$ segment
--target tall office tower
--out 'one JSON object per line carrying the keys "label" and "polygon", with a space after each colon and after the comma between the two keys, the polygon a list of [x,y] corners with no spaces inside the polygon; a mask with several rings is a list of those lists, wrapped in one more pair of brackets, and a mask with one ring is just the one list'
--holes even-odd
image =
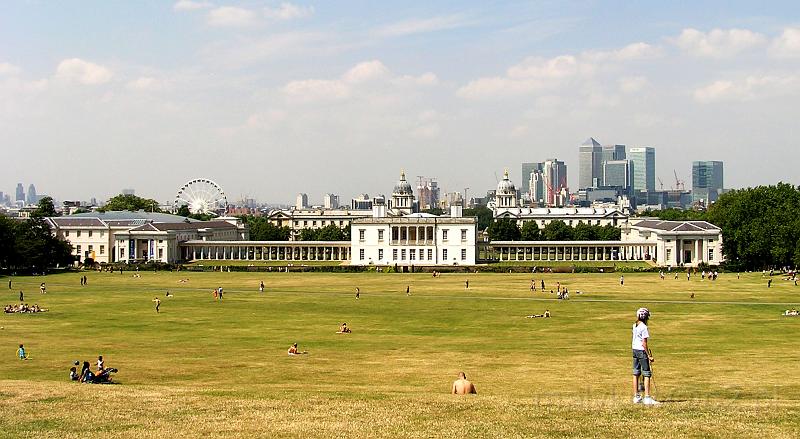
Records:
{"label": "tall office tower", "polygon": [[15,201],[20,201],[24,202],[25,200],[25,195],[24,188],[22,183],[18,183],[17,187],[16,188],[16,194]]}
{"label": "tall office tower", "polygon": [[420,209],[430,209],[438,207],[438,203],[440,199],[440,189],[436,180],[437,179],[418,176],[417,193],[417,198]]}
{"label": "tall office tower", "polygon": [[542,163],[533,162],[529,163],[521,163],[521,171],[522,173],[521,178],[522,184],[521,189],[522,193],[530,193],[532,190],[530,186],[530,176],[535,170],[542,171]]}
{"label": "tall office tower", "polygon": [[716,201],[723,187],[723,161],[694,161],[692,167],[692,197],[693,201],[697,201],[702,200],[708,203]]}
{"label": "tall office tower", "polygon": [[556,159],[548,159],[543,164],[543,174],[545,198],[545,204],[549,206],[555,206],[559,205],[560,194],[562,190],[567,190],[567,168],[564,162]]}
{"label": "tall office tower", "polygon": [[0,206],[6,205],[5,204],[5,196],[3,192],[1,190],[0,193]]}
{"label": "tall office tower", "polygon": [[527,184],[529,188],[529,198],[532,206],[543,205],[545,202],[545,194],[544,175],[542,170],[536,169],[531,172],[529,180]]}
{"label": "tall office tower", "polygon": [[593,138],[589,138],[583,144],[579,146],[579,189],[599,186],[602,182],[602,171],[603,147]]}
{"label": "tall office tower", "polygon": [[323,197],[323,206],[327,209],[335,209],[339,207],[339,196],[334,194],[325,194]]}
{"label": "tall office tower", "polygon": [[646,191],[651,192],[655,191],[655,148],[651,147],[631,147],[628,152],[628,159],[633,163],[633,172],[632,187],[634,191]]}
{"label": "tall office tower", "polygon": [[37,204],[38,203],[38,199],[36,189],[34,185],[35,184],[30,184],[28,190],[28,192],[26,198],[26,204],[31,205]]}
{"label": "tall office tower", "polygon": [[602,148],[602,161],[625,160],[626,158],[626,145],[614,144],[616,145],[604,145]]}
{"label": "tall office tower", "polygon": [[631,171],[633,167],[629,160],[609,160],[604,162],[604,177],[603,186],[616,187],[627,193],[631,187]]}
{"label": "tall office tower", "polygon": [[121,195],[135,195],[135,189],[131,188],[125,188],[121,190]]}
{"label": "tall office tower", "polygon": [[308,197],[306,193],[299,193],[297,196],[295,205],[296,209],[303,209],[308,207]]}

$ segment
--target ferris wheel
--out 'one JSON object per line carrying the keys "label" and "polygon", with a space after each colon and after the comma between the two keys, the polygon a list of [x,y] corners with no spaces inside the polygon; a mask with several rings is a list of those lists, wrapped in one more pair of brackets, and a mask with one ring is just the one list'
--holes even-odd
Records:
{"label": "ferris wheel", "polygon": [[207,214],[224,212],[227,207],[227,199],[225,193],[219,185],[210,179],[199,178],[191,180],[186,183],[179,189],[175,198],[174,207],[176,210],[182,206],[186,205],[192,214]]}

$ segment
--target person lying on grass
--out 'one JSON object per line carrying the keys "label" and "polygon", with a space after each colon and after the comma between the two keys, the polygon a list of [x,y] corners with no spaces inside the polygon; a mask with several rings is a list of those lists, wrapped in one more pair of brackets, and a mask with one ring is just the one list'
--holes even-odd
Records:
{"label": "person lying on grass", "polygon": [[544,314],[530,315],[526,316],[526,318],[550,318],[550,314],[549,310],[546,310]]}
{"label": "person lying on grass", "polygon": [[297,343],[293,343],[288,350],[288,355],[291,356],[297,355],[308,354],[308,351],[301,351],[303,352],[298,351]]}
{"label": "person lying on grass", "polygon": [[351,333],[351,329],[348,327],[347,326],[346,322],[344,323],[342,323],[339,328],[339,331],[337,331],[337,334],[347,334]]}

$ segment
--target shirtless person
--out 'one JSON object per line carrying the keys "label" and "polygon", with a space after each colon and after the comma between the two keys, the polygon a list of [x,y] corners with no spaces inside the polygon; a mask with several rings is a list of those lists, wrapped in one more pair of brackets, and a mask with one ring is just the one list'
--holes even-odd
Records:
{"label": "shirtless person", "polygon": [[466,377],[465,372],[460,372],[459,377],[453,384],[451,393],[456,395],[477,394],[475,387]]}
{"label": "shirtless person", "polygon": [[309,353],[306,351],[301,351],[303,352],[298,351],[297,344],[298,343],[293,343],[288,350],[288,355],[291,356],[305,354]]}

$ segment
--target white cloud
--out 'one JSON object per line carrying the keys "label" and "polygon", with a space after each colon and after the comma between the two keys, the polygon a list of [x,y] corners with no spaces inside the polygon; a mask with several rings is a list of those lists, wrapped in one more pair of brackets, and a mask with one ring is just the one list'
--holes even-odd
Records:
{"label": "white cloud", "polygon": [[20,74],[21,70],[19,67],[9,63],[0,63],[0,75],[15,75]]}
{"label": "white cloud", "polygon": [[344,81],[350,83],[355,83],[364,82],[384,77],[389,74],[389,69],[381,62],[377,60],[373,60],[371,61],[361,62],[346,72],[343,77]]}
{"label": "white cloud", "polygon": [[58,66],[56,72],[56,76],[58,79],[90,85],[101,84],[110,81],[113,75],[110,69],[103,66],[76,58],[72,58],[61,61]]}
{"label": "white cloud", "polygon": [[593,61],[626,61],[642,59],[651,59],[660,56],[662,52],[660,48],[643,42],[636,42],[628,45],[620,49],[609,51],[594,51],[586,52],[581,55],[584,59],[589,59]]}
{"label": "white cloud", "polygon": [[689,28],[683,30],[679,36],[672,40],[676,45],[688,53],[696,57],[727,58],[756,47],[765,44],[767,40],[763,34],[744,29],[714,29],[707,33],[694,29]]}
{"label": "white cloud", "polygon": [[385,25],[374,30],[375,35],[385,37],[394,37],[415,34],[433,32],[458,28],[471,25],[473,23],[460,15],[452,15],[448,16],[441,16],[423,19],[416,19],[403,21]]}
{"label": "white cloud", "polygon": [[173,6],[174,11],[190,11],[202,9],[207,8],[213,6],[210,2],[202,1],[182,0],[178,0]]}
{"label": "white cloud", "polygon": [[149,90],[162,90],[166,88],[167,82],[163,80],[152,77],[147,76],[143,76],[133,80],[129,81],[126,85],[127,88],[134,90],[146,91]]}
{"label": "white cloud", "polygon": [[279,7],[273,8],[268,7],[264,8],[264,14],[266,18],[277,20],[288,20],[307,17],[313,15],[314,11],[313,6],[300,6],[289,3],[282,3]]}
{"label": "white cloud", "polygon": [[309,79],[307,80],[299,80],[291,81],[283,87],[283,91],[289,98],[301,102],[305,102],[321,100],[334,100],[346,98],[350,95],[350,88],[340,80],[329,80]]}
{"label": "white cloud", "polygon": [[781,58],[796,57],[800,56],[800,28],[787,28],[783,30],[782,34],[774,39],[770,48],[770,53],[774,56]]}
{"label": "white cloud", "polygon": [[695,90],[694,99],[701,103],[726,102],[744,102],[768,98],[795,94],[800,91],[800,76],[792,75],[767,75],[763,76],[749,76],[740,80],[719,80]]}
{"label": "white cloud", "polygon": [[632,94],[640,92],[645,89],[649,85],[649,81],[645,77],[639,76],[632,76],[630,77],[624,77],[619,79],[618,83],[621,91],[628,94]]}
{"label": "white cloud", "polygon": [[250,26],[256,23],[256,15],[253,11],[243,8],[227,6],[223,6],[210,10],[207,19],[209,25],[220,27],[243,27]]}

